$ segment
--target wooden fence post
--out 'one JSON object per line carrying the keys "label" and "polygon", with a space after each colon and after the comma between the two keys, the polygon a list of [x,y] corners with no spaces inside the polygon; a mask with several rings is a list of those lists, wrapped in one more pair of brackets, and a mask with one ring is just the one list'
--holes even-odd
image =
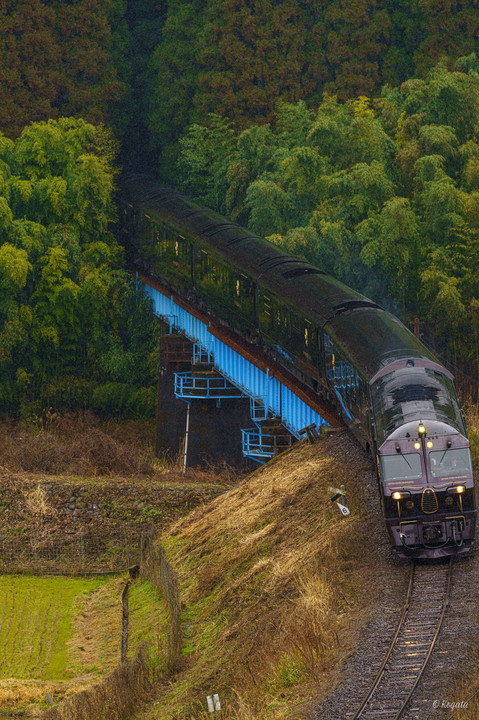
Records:
{"label": "wooden fence post", "polygon": [[122,604],[122,626],[121,649],[121,663],[126,662],[128,649],[128,631],[129,613],[128,602],[129,588],[132,580],[127,580],[121,594]]}

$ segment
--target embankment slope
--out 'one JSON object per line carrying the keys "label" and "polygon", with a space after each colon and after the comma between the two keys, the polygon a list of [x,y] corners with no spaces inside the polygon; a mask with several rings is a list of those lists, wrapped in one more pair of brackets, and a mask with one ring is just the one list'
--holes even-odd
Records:
{"label": "embankment slope", "polygon": [[[184,665],[168,692],[161,693],[144,717],[164,720],[204,716],[207,695],[218,692],[223,705],[223,717],[247,720],[311,717],[314,707],[342,681],[344,662],[353,651],[362,628],[380,611],[393,615],[407,579],[407,567],[392,557],[383,523],[375,476],[370,460],[346,431],[320,437],[314,445],[303,443],[261,469],[234,488],[177,522],[161,539],[169,559],[178,572],[181,589]],[[345,518],[331,498],[329,486],[345,485],[351,514]]]}

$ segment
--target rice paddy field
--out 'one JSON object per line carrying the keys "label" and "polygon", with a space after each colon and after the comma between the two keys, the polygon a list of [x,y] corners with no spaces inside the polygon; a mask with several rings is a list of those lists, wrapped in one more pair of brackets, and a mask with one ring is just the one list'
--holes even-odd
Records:
{"label": "rice paddy field", "polygon": [[30,678],[47,680],[54,679],[66,679],[72,676],[73,670],[69,664],[67,643],[72,633],[74,615],[73,608],[78,597],[87,595],[97,589],[102,583],[97,580],[90,580],[59,578],[37,578],[17,576],[0,576],[0,673],[2,677]]}
{"label": "rice paddy field", "polygon": [[[43,577],[12,575],[0,575],[0,714],[10,711],[24,711],[27,717],[33,717],[48,706],[46,692],[50,692],[56,702],[71,693],[85,688],[111,671],[119,664],[121,635],[121,593],[126,578],[117,576],[105,578]],[[137,580],[130,589],[130,632],[129,655],[134,654],[139,644],[146,641],[158,646],[162,631],[165,612],[156,592],[148,582]]]}

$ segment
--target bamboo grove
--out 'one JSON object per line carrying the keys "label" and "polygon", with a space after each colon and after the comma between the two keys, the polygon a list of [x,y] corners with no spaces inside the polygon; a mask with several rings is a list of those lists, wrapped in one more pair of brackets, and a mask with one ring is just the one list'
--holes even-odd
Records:
{"label": "bamboo grove", "polygon": [[30,417],[47,406],[88,407],[125,416],[151,412],[154,405],[155,329],[148,307],[137,295],[111,231],[115,177],[120,168],[144,168],[298,255],[302,255],[398,313],[410,325],[419,318],[424,339],[467,372],[476,370],[479,354],[479,292],[477,287],[479,227],[479,0],[221,0],[75,0],[6,0],[0,10],[0,413]]}

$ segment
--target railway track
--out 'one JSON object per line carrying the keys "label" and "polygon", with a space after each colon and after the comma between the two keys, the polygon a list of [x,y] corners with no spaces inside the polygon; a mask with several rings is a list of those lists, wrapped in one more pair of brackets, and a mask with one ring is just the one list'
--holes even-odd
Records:
{"label": "railway track", "polygon": [[452,568],[452,559],[445,565],[418,565],[412,561],[407,596],[397,630],[382,664],[370,689],[356,713],[349,720],[398,720],[405,717],[406,713],[412,717],[416,716],[410,701],[429,660],[440,630],[448,602]]}

